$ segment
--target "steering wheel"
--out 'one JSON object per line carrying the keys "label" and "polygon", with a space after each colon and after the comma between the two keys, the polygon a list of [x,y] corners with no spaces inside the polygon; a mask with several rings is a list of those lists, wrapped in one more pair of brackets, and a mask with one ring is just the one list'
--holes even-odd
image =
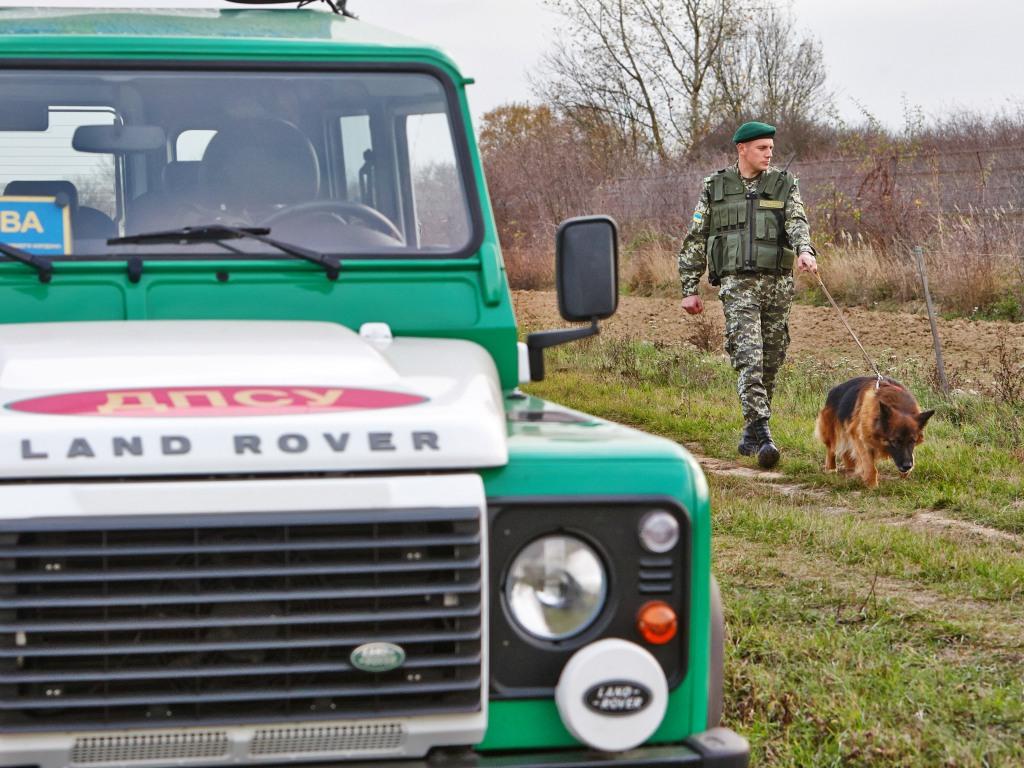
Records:
{"label": "steering wheel", "polygon": [[370,228],[402,242],[404,238],[393,222],[372,207],[357,202],[344,200],[312,200],[288,206],[272,214],[261,222],[263,226],[271,226],[292,217],[306,216],[312,214],[334,213],[346,217],[352,216],[360,219],[368,224]]}

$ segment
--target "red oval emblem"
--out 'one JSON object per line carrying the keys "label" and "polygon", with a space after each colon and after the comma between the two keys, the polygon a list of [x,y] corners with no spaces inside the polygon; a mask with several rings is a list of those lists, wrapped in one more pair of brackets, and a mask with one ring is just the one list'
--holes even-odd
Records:
{"label": "red oval emblem", "polygon": [[216,417],[311,414],[316,413],[379,409],[421,404],[429,399],[418,395],[380,390],[338,387],[266,386],[192,386],[74,392],[26,399],[6,404],[7,409],[21,412],[50,415],[134,417]]}

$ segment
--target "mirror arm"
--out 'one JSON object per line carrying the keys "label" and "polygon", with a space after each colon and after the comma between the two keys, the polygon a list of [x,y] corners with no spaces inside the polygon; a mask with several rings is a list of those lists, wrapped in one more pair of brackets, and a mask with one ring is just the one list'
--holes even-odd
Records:
{"label": "mirror arm", "polygon": [[544,349],[599,334],[599,326],[596,318],[591,318],[591,326],[573,328],[542,331],[529,334],[526,341],[528,350],[531,381],[540,381],[544,379],[545,375],[543,351]]}

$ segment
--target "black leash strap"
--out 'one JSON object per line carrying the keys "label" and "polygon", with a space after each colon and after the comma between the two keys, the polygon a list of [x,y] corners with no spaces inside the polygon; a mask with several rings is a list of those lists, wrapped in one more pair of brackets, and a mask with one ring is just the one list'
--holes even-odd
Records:
{"label": "black leash strap", "polygon": [[847,321],[841,309],[832,297],[817,271],[814,274],[825,295],[838,314],[842,322],[853,339],[856,343],[869,366],[874,372],[876,376],[876,389],[878,389],[882,381],[883,377],[871,357],[870,357]]}

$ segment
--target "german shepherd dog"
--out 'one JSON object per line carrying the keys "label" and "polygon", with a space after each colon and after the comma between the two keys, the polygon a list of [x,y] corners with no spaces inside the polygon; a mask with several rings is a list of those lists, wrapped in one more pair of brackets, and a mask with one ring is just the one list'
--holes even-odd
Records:
{"label": "german shepherd dog", "polygon": [[876,388],[876,377],[865,376],[851,379],[831,389],[816,421],[815,435],[826,447],[826,471],[835,471],[838,456],[847,472],[856,472],[868,487],[876,487],[878,483],[877,461],[887,456],[892,458],[902,477],[906,477],[913,468],[915,446],[923,442],[923,430],[935,410],[921,411],[914,397],[902,384],[884,377]]}

